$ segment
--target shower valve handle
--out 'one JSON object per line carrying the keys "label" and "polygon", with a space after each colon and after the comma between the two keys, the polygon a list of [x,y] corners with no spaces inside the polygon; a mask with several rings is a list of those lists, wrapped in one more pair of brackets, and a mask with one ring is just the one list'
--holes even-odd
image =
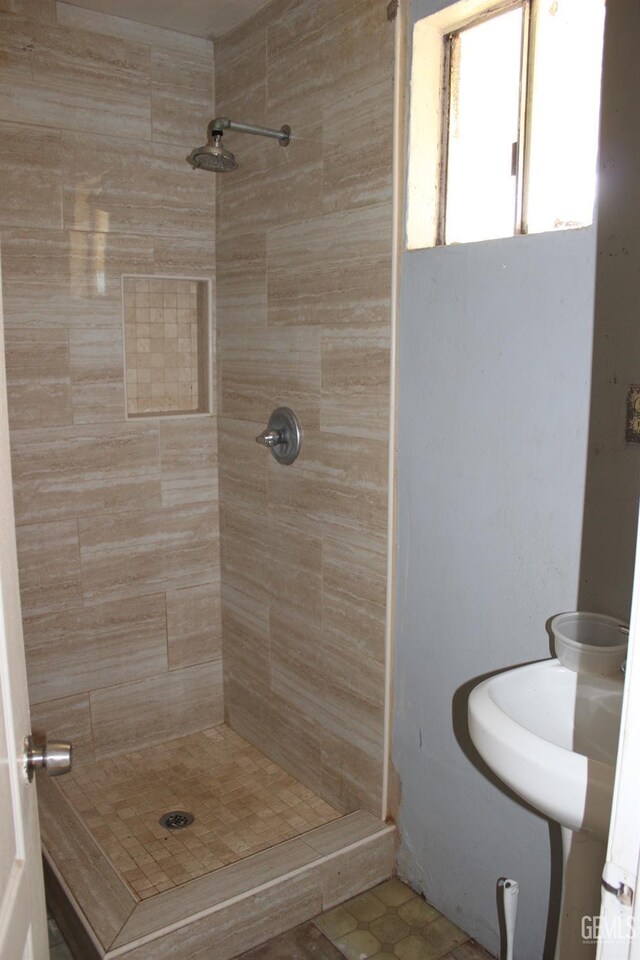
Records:
{"label": "shower valve handle", "polygon": [[255,438],[257,442],[267,447],[273,447],[279,444],[286,443],[286,439],[281,430],[271,430],[267,427],[262,433]]}
{"label": "shower valve handle", "polygon": [[285,407],[278,407],[270,416],[266,429],[255,438],[258,443],[270,449],[272,455],[278,463],[286,465],[292,464],[299,454],[302,438],[302,431],[299,423],[293,411]]}

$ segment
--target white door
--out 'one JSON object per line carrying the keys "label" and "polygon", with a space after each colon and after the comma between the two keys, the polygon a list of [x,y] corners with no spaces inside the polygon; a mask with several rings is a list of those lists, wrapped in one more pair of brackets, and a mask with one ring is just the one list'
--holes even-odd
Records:
{"label": "white door", "polygon": [[24,740],[30,728],[19,593],[10,464],[1,291],[0,284],[0,960],[48,960],[48,948],[35,784],[28,782],[24,766]]}
{"label": "white door", "polygon": [[638,886],[640,847],[640,526],[636,554],[633,598],[623,706],[611,822],[606,862],[603,877],[602,911],[600,921],[600,938],[597,956],[598,960],[636,960],[640,957],[640,893]]}

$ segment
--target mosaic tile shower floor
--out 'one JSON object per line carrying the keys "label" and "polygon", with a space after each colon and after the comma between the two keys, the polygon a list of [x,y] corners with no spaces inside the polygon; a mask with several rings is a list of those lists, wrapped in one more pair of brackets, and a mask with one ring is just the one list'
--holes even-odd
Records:
{"label": "mosaic tile shower floor", "polygon": [[[112,864],[138,898],[145,899],[251,855],[343,816],[225,725],[162,744],[78,767],[57,785]],[[188,829],[169,831],[157,823],[164,813],[175,810],[189,811],[196,819]]]}

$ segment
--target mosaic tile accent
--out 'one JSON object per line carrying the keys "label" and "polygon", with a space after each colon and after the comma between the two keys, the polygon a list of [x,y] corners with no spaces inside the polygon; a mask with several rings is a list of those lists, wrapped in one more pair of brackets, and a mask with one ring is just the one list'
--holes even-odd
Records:
{"label": "mosaic tile accent", "polygon": [[[57,785],[112,864],[138,899],[145,899],[244,858],[343,816],[224,724],[208,730],[148,748],[79,767]],[[192,827],[170,832],[157,823],[162,814],[174,810],[189,811],[196,817]]]}
{"label": "mosaic tile accent", "polygon": [[208,401],[204,371],[207,350],[206,337],[207,322],[206,285],[198,280],[137,277],[124,277],[123,284],[127,410],[129,415],[206,411]]}
{"label": "mosaic tile accent", "polygon": [[463,931],[454,925],[408,886],[397,879],[391,879],[323,914],[313,922],[347,960],[490,960],[490,956]]}

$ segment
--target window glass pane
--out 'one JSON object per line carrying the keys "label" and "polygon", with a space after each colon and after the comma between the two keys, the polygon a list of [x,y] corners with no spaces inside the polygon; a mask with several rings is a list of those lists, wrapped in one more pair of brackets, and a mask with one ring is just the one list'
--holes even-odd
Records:
{"label": "window glass pane", "polygon": [[452,37],[445,222],[445,243],[465,242],[513,235],[516,215],[516,177],[512,171],[513,144],[517,141],[519,123],[523,8],[517,7],[464,30]]}
{"label": "window glass pane", "polygon": [[586,225],[592,222],[595,196],[603,38],[605,7],[604,0],[556,0],[540,4],[535,29],[535,56],[531,116],[527,200],[527,227],[530,233]]}

